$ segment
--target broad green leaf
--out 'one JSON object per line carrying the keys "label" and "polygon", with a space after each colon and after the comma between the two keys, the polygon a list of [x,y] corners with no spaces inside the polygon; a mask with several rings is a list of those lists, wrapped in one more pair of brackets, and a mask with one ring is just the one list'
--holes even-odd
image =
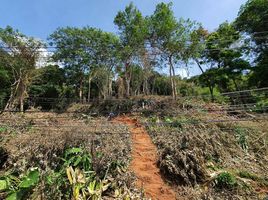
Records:
{"label": "broad green leaf", "polygon": [[6,190],[8,188],[8,184],[6,180],[0,180],[0,191]]}
{"label": "broad green leaf", "polygon": [[19,190],[20,191],[13,192],[8,195],[6,199],[7,200],[21,200],[23,197],[23,193],[24,195],[23,191]]}
{"label": "broad green leaf", "polygon": [[36,169],[34,170],[29,172],[29,174],[25,177],[23,179],[19,186],[21,188],[28,188],[37,184],[39,179],[39,173],[38,169]]}
{"label": "broad green leaf", "polygon": [[72,149],[68,149],[66,152],[66,156],[67,155],[78,153],[82,153],[83,152],[81,148],[70,148]]}
{"label": "broad green leaf", "polygon": [[7,200],[19,200],[17,193],[18,192],[14,192],[9,195],[8,196],[6,199]]}

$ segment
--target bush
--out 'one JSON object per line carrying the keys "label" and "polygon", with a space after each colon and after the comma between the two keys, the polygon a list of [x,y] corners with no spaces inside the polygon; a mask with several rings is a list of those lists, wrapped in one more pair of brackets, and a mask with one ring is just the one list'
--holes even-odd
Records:
{"label": "bush", "polygon": [[263,113],[268,112],[268,99],[264,99],[262,100],[261,100],[256,103],[256,107],[255,111],[258,112],[265,112]]}
{"label": "bush", "polygon": [[237,185],[237,181],[235,177],[236,176],[234,176],[228,172],[223,172],[221,173],[217,176],[215,180],[216,182],[216,187],[223,189],[223,188],[230,189],[234,189]]}

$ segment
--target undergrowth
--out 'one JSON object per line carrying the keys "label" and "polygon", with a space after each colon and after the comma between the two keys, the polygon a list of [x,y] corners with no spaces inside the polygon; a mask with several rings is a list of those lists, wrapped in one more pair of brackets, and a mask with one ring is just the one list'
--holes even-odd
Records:
{"label": "undergrowth", "polygon": [[237,187],[238,185],[237,181],[235,176],[228,172],[223,172],[221,173],[217,176],[215,180],[216,186],[217,188],[222,189],[233,189]]}
{"label": "undergrowth", "polygon": [[[126,171],[126,164],[119,161],[112,161],[106,165],[108,166],[100,171],[99,172],[94,164],[94,159],[91,154],[84,149],[79,147],[80,148],[74,148],[66,149],[62,158],[61,161],[56,168],[45,171],[43,171],[39,168],[31,168],[27,170],[27,172],[19,174],[18,172],[14,171],[7,172],[2,176],[0,176],[0,193],[2,197],[8,200],[34,199],[40,197],[47,197],[44,199],[62,199],[85,200],[89,199],[96,200],[108,194],[113,196],[115,198],[126,199],[130,199],[130,193],[125,185],[117,181],[117,175],[123,176]],[[97,156],[101,159],[102,154],[98,152]],[[35,186],[39,190],[34,190]]]}

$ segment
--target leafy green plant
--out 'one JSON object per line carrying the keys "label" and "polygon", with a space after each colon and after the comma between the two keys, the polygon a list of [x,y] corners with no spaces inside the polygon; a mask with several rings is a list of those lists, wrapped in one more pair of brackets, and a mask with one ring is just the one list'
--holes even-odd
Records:
{"label": "leafy green plant", "polygon": [[229,189],[233,189],[238,185],[235,176],[228,172],[223,172],[221,173],[217,176],[215,180],[216,186],[217,187],[222,189],[224,188]]}
{"label": "leafy green plant", "polygon": [[253,109],[253,111],[260,112],[267,112],[268,110],[268,100],[266,97],[265,99],[260,100],[256,103],[256,107],[257,108]]}
{"label": "leafy green plant", "polygon": [[[91,199],[96,200],[101,198],[104,192],[111,188],[112,184],[112,180],[106,177],[111,174],[115,171],[124,166],[124,164],[118,161],[111,162],[105,172],[103,177],[96,173],[93,168],[92,163],[92,156],[83,149],[81,148],[71,148],[66,150],[62,159],[63,163],[57,171],[53,171],[46,176],[47,192],[49,195],[57,197],[59,196],[63,196],[67,199],[72,199],[76,200],[85,199]],[[102,157],[101,153],[97,152],[96,155],[97,158]],[[52,187],[53,192],[48,189]]]}
{"label": "leafy green plant", "polygon": [[68,149],[65,151],[64,158],[62,159],[64,162],[63,166],[64,165],[66,167],[72,166],[75,167],[79,167],[85,170],[86,171],[91,171],[92,169],[92,159],[90,155],[85,151],[81,148],[70,148],[72,149]]}
{"label": "leafy green plant", "polygon": [[27,197],[34,187],[38,184],[39,180],[39,172],[38,168],[33,168],[28,171],[27,174],[20,178],[14,175],[10,174],[7,175],[3,177],[0,177],[0,191],[2,191],[6,193],[7,195],[6,200],[19,200],[24,198]]}
{"label": "leafy green plant", "polygon": [[248,147],[248,143],[247,138],[246,129],[239,127],[238,126],[235,130],[237,141],[240,146],[243,150],[247,151]]}

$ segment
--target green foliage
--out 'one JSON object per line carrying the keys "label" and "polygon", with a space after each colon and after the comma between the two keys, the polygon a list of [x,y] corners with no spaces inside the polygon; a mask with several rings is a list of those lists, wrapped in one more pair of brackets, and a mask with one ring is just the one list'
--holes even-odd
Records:
{"label": "green foliage", "polygon": [[179,94],[183,96],[193,96],[197,95],[196,87],[197,88],[194,84],[195,83],[189,83],[185,81],[180,81],[178,84],[178,86]]}
{"label": "green foliage", "polygon": [[[67,28],[60,28],[50,35],[51,44],[56,45],[58,48],[53,57],[55,61],[61,61],[65,67],[66,75],[68,80],[67,84],[74,85],[77,89],[77,95],[81,98],[84,96],[83,93],[85,81],[87,79],[91,81],[96,75],[96,71],[103,68],[111,73],[106,76],[109,80],[112,73],[112,69],[117,63],[117,56],[116,51],[119,44],[119,41],[117,36],[111,33],[105,32],[99,29],[87,27],[81,29],[77,28],[65,27]],[[99,86],[99,90],[104,90],[102,86]],[[91,88],[87,90],[90,91]]]}
{"label": "green foliage", "polygon": [[[176,19],[172,7],[172,3],[159,3],[151,16],[144,16],[133,3],[128,4],[125,9],[117,13],[114,22],[119,31],[118,35],[113,34],[96,28],[88,27],[79,28],[75,27],[65,27],[59,28],[49,36],[50,45],[58,47],[52,57],[55,62],[60,62],[62,67],[56,66],[46,66],[47,64],[36,70],[36,65],[39,58],[39,51],[33,51],[46,45],[32,37],[28,37],[8,26],[4,29],[0,28],[0,41],[11,49],[11,54],[4,49],[0,50],[0,73],[0,108],[4,108],[11,94],[15,94],[13,104],[18,104],[18,96],[25,98],[29,95],[38,98],[42,97],[59,99],[48,103],[35,99],[29,105],[41,106],[45,109],[63,109],[71,103],[67,98],[71,98],[75,103],[79,98],[80,102],[94,98],[101,98],[105,99],[115,96],[119,97],[132,95],[149,94],[180,96],[193,96],[201,94],[208,95],[204,100],[221,102],[225,101],[216,93],[260,87],[267,87],[268,66],[267,47],[267,0],[249,0],[241,9],[238,17],[234,23],[223,22],[215,32],[209,32],[198,23],[187,19]],[[194,61],[202,73],[196,80],[181,81],[174,70],[179,66],[188,67],[190,61]],[[254,53],[255,58],[253,66],[244,58],[251,54],[246,53]],[[157,67],[163,68],[169,67],[169,76],[159,73]],[[11,86],[16,80],[23,91],[13,91]],[[249,43],[247,40],[243,41],[244,32],[249,35],[254,43]]]}
{"label": "green foliage", "polygon": [[[63,161],[56,170],[48,172],[45,176],[46,178],[46,193],[51,199],[56,199],[61,196],[67,199],[91,199],[96,200],[101,198],[105,192],[109,190],[112,191],[118,189],[115,182],[111,182],[114,179],[108,179],[108,175],[111,178],[114,172],[115,175],[123,169],[125,165],[118,161],[112,161],[106,165],[109,167],[102,172],[96,171],[93,167],[93,161],[92,156],[88,153],[82,148],[70,148],[65,151]],[[96,153],[96,159],[101,159],[102,155],[101,153]]]}
{"label": "green foliage", "polygon": [[235,177],[235,176],[228,172],[223,172],[221,173],[217,176],[215,180],[216,186],[217,188],[224,189],[235,189],[238,185],[237,181]]}
{"label": "green foliage", "polygon": [[[267,36],[268,34],[267,32],[268,28],[267,19],[268,21],[267,9],[268,11],[268,5],[266,0],[248,0],[245,5],[242,6],[240,10],[239,14],[235,22],[235,24],[238,30],[247,32],[252,35],[257,44],[261,44],[266,42],[268,40],[267,38],[257,39],[261,36]],[[265,31],[261,34],[253,34],[256,32],[262,32],[260,31]]]}
{"label": "green foliage", "polygon": [[257,101],[256,106],[256,111],[259,112],[267,112],[268,110],[268,97],[267,99],[263,99],[259,101]]}
{"label": "green foliage", "polygon": [[8,182],[5,180],[0,180],[0,191],[4,191],[4,190],[8,189]]}
{"label": "green foliage", "polygon": [[154,92],[158,94],[159,95],[171,95],[172,92],[171,91],[170,78],[166,76],[161,76],[160,74],[156,74],[156,76],[153,81],[154,81],[153,85],[152,87],[154,88]]}
{"label": "green foliage", "polygon": [[70,148],[72,149],[68,149],[65,151],[64,160],[63,158],[64,163],[63,166],[65,167],[69,167],[71,166],[80,168],[86,171],[92,171],[92,159],[90,155],[82,149],[80,148]]}
{"label": "green foliage", "polygon": [[243,150],[247,151],[248,148],[247,131],[245,128],[244,128],[239,127],[235,128],[235,130],[237,141],[240,146]]}
{"label": "green foliage", "polygon": [[[0,50],[1,57],[0,68],[0,76],[4,78],[4,87],[8,81],[8,84],[10,89],[4,93],[11,93],[9,97],[10,101],[8,105],[9,108],[16,106],[16,101],[20,101],[20,110],[23,111],[23,102],[28,93],[28,88],[31,84],[32,80],[35,75],[35,70],[37,65],[38,57],[40,56],[40,52],[35,50],[45,45],[42,42],[32,37],[28,37],[24,35],[17,30],[14,30],[12,27],[8,26],[4,29],[0,28],[0,42],[2,46],[8,47]],[[0,97],[2,94],[2,87],[0,90]]]}
{"label": "green foliage", "polygon": [[[229,86],[234,84],[235,90],[239,90],[240,86],[238,85],[238,81],[246,70],[250,69],[250,65],[247,61],[243,59],[242,51],[238,48],[230,48],[235,42],[239,41],[240,37],[240,32],[236,31],[233,25],[226,22],[220,25],[217,31],[211,33],[207,36],[206,43],[206,51],[203,56],[203,62],[207,63],[212,66],[200,76],[200,80],[202,84],[211,88],[212,91],[216,84],[221,91],[231,91],[234,89]],[[210,92],[213,93],[213,91]]]}
{"label": "green foliage", "polygon": [[122,51],[123,55],[127,56],[127,58],[133,54],[135,54],[138,49],[144,44],[144,41],[148,32],[145,19],[144,18],[139,10],[135,7],[133,3],[131,3],[127,6],[126,7],[124,11],[122,11],[118,12],[114,20],[114,22],[118,27],[120,31],[120,36],[121,40],[124,50]]}
{"label": "green foliage", "polygon": [[0,177],[0,191],[4,191],[7,195],[6,199],[9,200],[18,200],[25,199],[31,192],[38,183],[39,181],[39,170],[38,168],[35,168],[28,170],[28,172],[23,176],[21,178],[11,174],[5,175],[7,176]]}
{"label": "green foliage", "polygon": [[257,65],[252,68],[252,75],[250,79],[250,85],[260,87],[267,87],[268,85],[267,81],[268,71],[268,61],[267,63],[268,58],[267,54],[268,50],[267,46],[268,38],[268,22],[267,24],[268,19],[268,15],[267,11],[268,9],[268,5],[267,0],[248,0],[241,8],[238,16],[234,23],[236,27],[239,31],[248,33],[251,37],[255,44],[252,46],[251,50],[258,55],[255,60]]}

